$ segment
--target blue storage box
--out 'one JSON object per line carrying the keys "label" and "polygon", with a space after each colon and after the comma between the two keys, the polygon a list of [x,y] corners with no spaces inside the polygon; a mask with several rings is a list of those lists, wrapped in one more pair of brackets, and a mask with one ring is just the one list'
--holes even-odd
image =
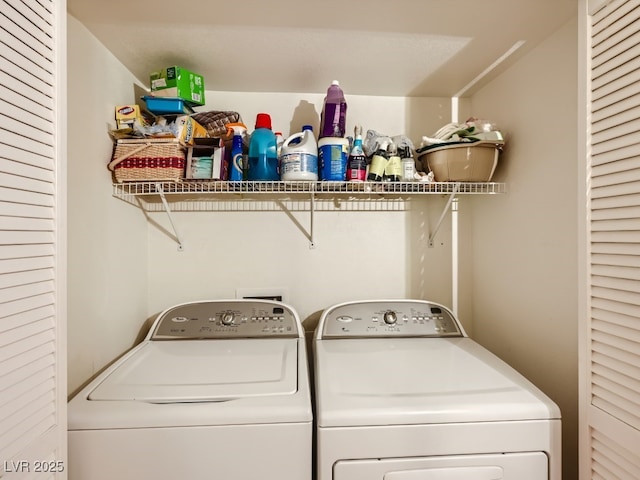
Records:
{"label": "blue storage box", "polygon": [[185,114],[190,115],[195,113],[190,104],[181,98],[145,96],[142,97],[145,102],[148,111],[156,115],[161,115],[174,114],[181,115]]}

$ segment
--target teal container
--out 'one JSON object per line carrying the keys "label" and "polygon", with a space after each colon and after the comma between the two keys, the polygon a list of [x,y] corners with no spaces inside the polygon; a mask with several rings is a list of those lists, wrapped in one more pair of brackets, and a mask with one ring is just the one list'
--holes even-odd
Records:
{"label": "teal container", "polygon": [[277,149],[276,146],[276,137],[271,128],[271,119],[269,115],[265,113],[259,113],[257,116],[255,129],[250,138],[248,157],[248,166],[247,179],[250,181],[275,181],[279,180]]}

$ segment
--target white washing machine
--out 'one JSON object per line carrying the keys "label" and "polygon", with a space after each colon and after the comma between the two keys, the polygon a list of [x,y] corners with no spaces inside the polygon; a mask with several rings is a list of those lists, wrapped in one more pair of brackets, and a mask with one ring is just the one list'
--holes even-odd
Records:
{"label": "white washing machine", "polygon": [[109,367],[78,393],[68,404],[69,480],[205,480],[218,479],[251,480],[257,479],[306,480],[312,477],[312,445],[313,431],[311,399],[304,334],[299,317],[293,309],[279,302],[256,300],[228,300],[187,303],[169,308],[158,316],[145,340]]}
{"label": "white washing machine", "polygon": [[420,300],[381,300],[343,303],[330,307],[323,312],[315,334],[314,347],[317,453],[317,480],[561,480],[561,419],[558,407],[538,389],[513,369],[468,337],[454,315],[444,306]]}

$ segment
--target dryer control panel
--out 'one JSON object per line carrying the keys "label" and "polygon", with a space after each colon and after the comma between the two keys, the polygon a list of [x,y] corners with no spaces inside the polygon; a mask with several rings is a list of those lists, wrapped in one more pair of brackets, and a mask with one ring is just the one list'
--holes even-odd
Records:
{"label": "dryer control panel", "polygon": [[192,339],[217,339],[269,337],[286,338],[294,338],[300,336],[299,320],[296,313],[284,304],[278,302],[255,300],[215,301],[195,302],[176,306],[163,312],[153,324],[151,340]]}
{"label": "dryer control panel", "polygon": [[416,300],[400,300],[396,301],[368,301],[344,303],[327,309],[321,316],[317,338],[395,337],[460,337],[465,336],[463,331],[458,322],[450,311],[441,305],[429,302]]}

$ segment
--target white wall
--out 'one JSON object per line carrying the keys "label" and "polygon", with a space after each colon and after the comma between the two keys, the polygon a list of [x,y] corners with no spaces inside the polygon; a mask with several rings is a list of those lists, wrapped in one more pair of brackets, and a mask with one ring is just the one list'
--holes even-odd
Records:
{"label": "white wall", "polygon": [[[364,298],[403,297],[409,296],[432,299],[450,305],[450,224],[445,224],[438,237],[439,243],[435,248],[427,248],[428,228],[437,220],[445,200],[439,197],[417,197],[401,211],[349,211],[353,204],[341,208],[329,205],[333,211],[319,211],[314,216],[315,248],[310,249],[308,239],[283,211],[257,212],[202,212],[176,215],[174,219],[185,243],[185,250],[179,253],[171,239],[153,224],[149,224],[149,305],[151,311],[160,311],[172,302],[204,298],[235,297],[236,288],[284,287],[290,292],[289,301],[304,318],[336,302]],[[412,99],[381,97],[358,97],[346,93],[348,104],[348,132],[359,122],[365,132],[369,129],[391,135],[414,131],[413,140],[417,142],[422,134],[431,134],[450,119],[450,103],[448,99]],[[270,112],[274,129],[288,133],[298,131],[305,122],[318,126],[323,94],[255,94],[219,92],[207,92],[206,97],[217,109],[238,111],[251,131],[254,127],[256,113]],[[311,225],[309,212],[295,212],[296,218],[306,230]],[[171,227],[165,214],[153,214],[154,221],[166,228]],[[169,278],[181,278],[179,282],[168,281]]]}
{"label": "white wall", "polygon": [[113,118],[114,106],[134,101],[134,79],[75,18],[68,16],[68,287],[68,392],[72,392],[102,367],[134,344],[138,332],[147,316],[147,254],[146,223],[141,212],[111,197],[111,178],[106,166],[110,159],[112,143],[107,133],[107,123]]}
{"label": "white wall", "polygon": [[472,243],[467,246],[473,250],[473,314],[475,339],[503,358],[536,384],[559,404],[563,414],[564,479],[577,478],[577,289],[577,184],[576,173],[577,151],[577,19],[567,24],[514,66],[473,97],[471,103],[472,114],[496,121],[508,134],[507,148],[496,173],[496,180],[507,181],[508,194],[498,199],[480,198],[472,204]]}

